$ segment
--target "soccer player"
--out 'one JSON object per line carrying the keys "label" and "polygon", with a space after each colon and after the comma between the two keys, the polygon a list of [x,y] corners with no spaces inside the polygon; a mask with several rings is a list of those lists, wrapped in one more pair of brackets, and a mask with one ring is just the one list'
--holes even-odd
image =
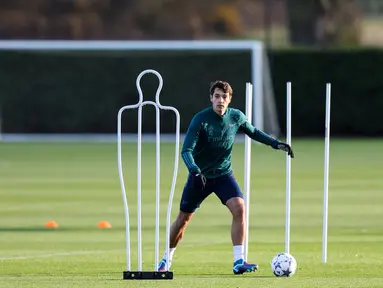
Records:
{"label": "soccer player", "polygon": [[232,215],[231,237],[233,246],[234,258],[233,273],[238,274],[256,271],[259,267],[255,264],[250,264],[245,261],[244,256],[245,221],[245,206],[242,192],[233,174],[231,163],[231,157],[232,149],[237,132],[241,131],[254,140],[277,149],[287,152],[290,157],[294,157],[293,151],[289,145],[278,140],[257,129],[249,123],[245,115],[239,110],[228,107],[231,101],[233,91],[229,83],[221,81],[215,81],[210,88],[210,99],[212,106],[198,113],[194,116],[186,133],[182,150],[182,158],[189,171],[189,175],[182,194],[179,213],[170,230],[169,265],[166,265],[166,250],[163,258],[159,264],[158,270],[162,272],[169,270],[177,246],[183,237],[185,230],[196,210],[204,200],[213,192],[217,195],[223,205],[227,206]]}

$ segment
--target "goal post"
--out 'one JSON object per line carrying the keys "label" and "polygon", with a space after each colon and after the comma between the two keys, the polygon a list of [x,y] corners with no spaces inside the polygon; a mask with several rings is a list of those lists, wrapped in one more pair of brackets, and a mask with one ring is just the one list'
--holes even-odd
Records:
{"label": "goal post", "polygon": [[[274,96],[269,82],[264,81],[269,79],[270,75],[264,75],[270,71],[264,68],[265,62],[265,56],[263,43],[259,41],[247,40],[185,40],[181,41],[167,40],[141,41],[119,40],[106,41],[102,40],[0,40],[0,50],[17,51],[104,51],[207,51],[249,51],[251,59],[250,67],[251,75],[251,82],[254,86],[253,93],[253,115],[252,123],[259,129],[265,131],[266,126],[269,133],[275,134],[279,132],[276,114],[265,113],[265,111],[275,111],[275,107],[265,107],[265,105],[271,106],[275,106]],[[265,121],[273,126],[265,125]],[[265,102],[264,95],[268,97]],[[243,86],[247,82],[244,79]],[[271,119],[265,119],[266,116]]]}

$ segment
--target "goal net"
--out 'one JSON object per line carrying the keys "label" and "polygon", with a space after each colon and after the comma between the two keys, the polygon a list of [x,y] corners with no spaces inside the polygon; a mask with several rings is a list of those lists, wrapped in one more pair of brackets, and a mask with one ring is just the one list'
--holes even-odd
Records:
{"label": "goal net", "polygon": [[[155,69],[165,78],[161,102],[165,105],[172,105],[181,112],[181,132],[185,132],[191,119],[196,112],[210,105],[208,91],[210,83],[218,79],[228,81],[234,88],[232,106],[245,111],[245,84],[250,81],[253,85],[253,104],[252,123],[258,128],[277,137],[280,131],[277,117],[271,79],[266,55],[261,42],[252,41],[46,41],[5,40],[0,42],[1,75],[0,84],[1,93],[0,100],[2,129],[3,133],[41,134],[48,133],[115,133],[117,111],[122,106],[137,103],[138,94],[135,85],[135,79],[140,72],[146,69]],[[157,86],[156,79],[143,79],[144,96],[153,101]],[[154,111],[147,111],[143,125],[143,132],[155,132]],[[136,127],[136,114],[124,117],[124,133],[128,133]],[[171,116],[162,123],[169,121],[169,127],[174,127]]]}

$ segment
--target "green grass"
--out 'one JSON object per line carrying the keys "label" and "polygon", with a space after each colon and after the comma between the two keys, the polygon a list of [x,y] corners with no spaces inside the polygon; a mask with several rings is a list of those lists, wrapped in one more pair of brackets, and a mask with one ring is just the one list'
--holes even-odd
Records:
{"label": "green grass", "polygon": [[[234,276],[231,271],[233,257],[229,231],[231,220],[230,214],[214,195],[210,196],[197,212],[176,253],[173,266],[175,277],[174,281],[122,281],[122,271],[126,268],[125,249],[124,214],[118,177],[115,144],[78,144],[0,143],[0,287],[251,287],[383,287],[383,178],[383,140],[335,140],[331,141],[330,174],[328,264],[321,264],[323,181],[323,140],[293,140],[296,157],[292,162],[291,251],[298,263],[297,274],[288,279],[279,279],[271,275],[269,263],[274,255],[284,249],[285,201],[285,157],[283,153],[260,145],[253,144],[249,260],[260,264],[260,271],[250,275]],[[154,144],[144,144],[143,179],[143,230],[144,268],[152,271],[154,255],[155,175]],[[136,145],[127,143],[124,147],[124,171],[131,212],[131,225],[136,228]],[[166,209],[172,174],[173,144],[162,144],[161,185],[161,206]],[[237,144],[233,154],[233,165],[237,178],[243,187],[243,144]],[[177,212],[182,189],[187,173],[181,161],[173,210],[173,220]],[[164,249],[164,221],[166,213],[164,208],[161,212],[161,257]],[[136,269],[136,233],[132,231],[132,264]],[[44,222],[52,219],[58,222],[59,228],[55,230],[44,229]],[[113,225],[112,229],[99,230],[96,223],[105,219]]]}

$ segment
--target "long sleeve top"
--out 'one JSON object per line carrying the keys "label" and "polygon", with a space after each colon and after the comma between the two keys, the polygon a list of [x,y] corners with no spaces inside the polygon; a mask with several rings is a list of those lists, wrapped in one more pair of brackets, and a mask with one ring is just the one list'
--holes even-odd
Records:
{"label": "long sleeve top", "polygon": [[200,172],[204,174],[206,178],[215,178],[232,172],[231,159],[232,149],[235,139],[236,134],[241,131],[254,140],[277,149],[279,141],[262,131],[257,129],[248,122],[247,118],[240,110],[232,108],[228,108],[223,116],[218,114],[210,107],[196,114],[193,118],[186,133],[181,154],[186,166],[190,172]]}

